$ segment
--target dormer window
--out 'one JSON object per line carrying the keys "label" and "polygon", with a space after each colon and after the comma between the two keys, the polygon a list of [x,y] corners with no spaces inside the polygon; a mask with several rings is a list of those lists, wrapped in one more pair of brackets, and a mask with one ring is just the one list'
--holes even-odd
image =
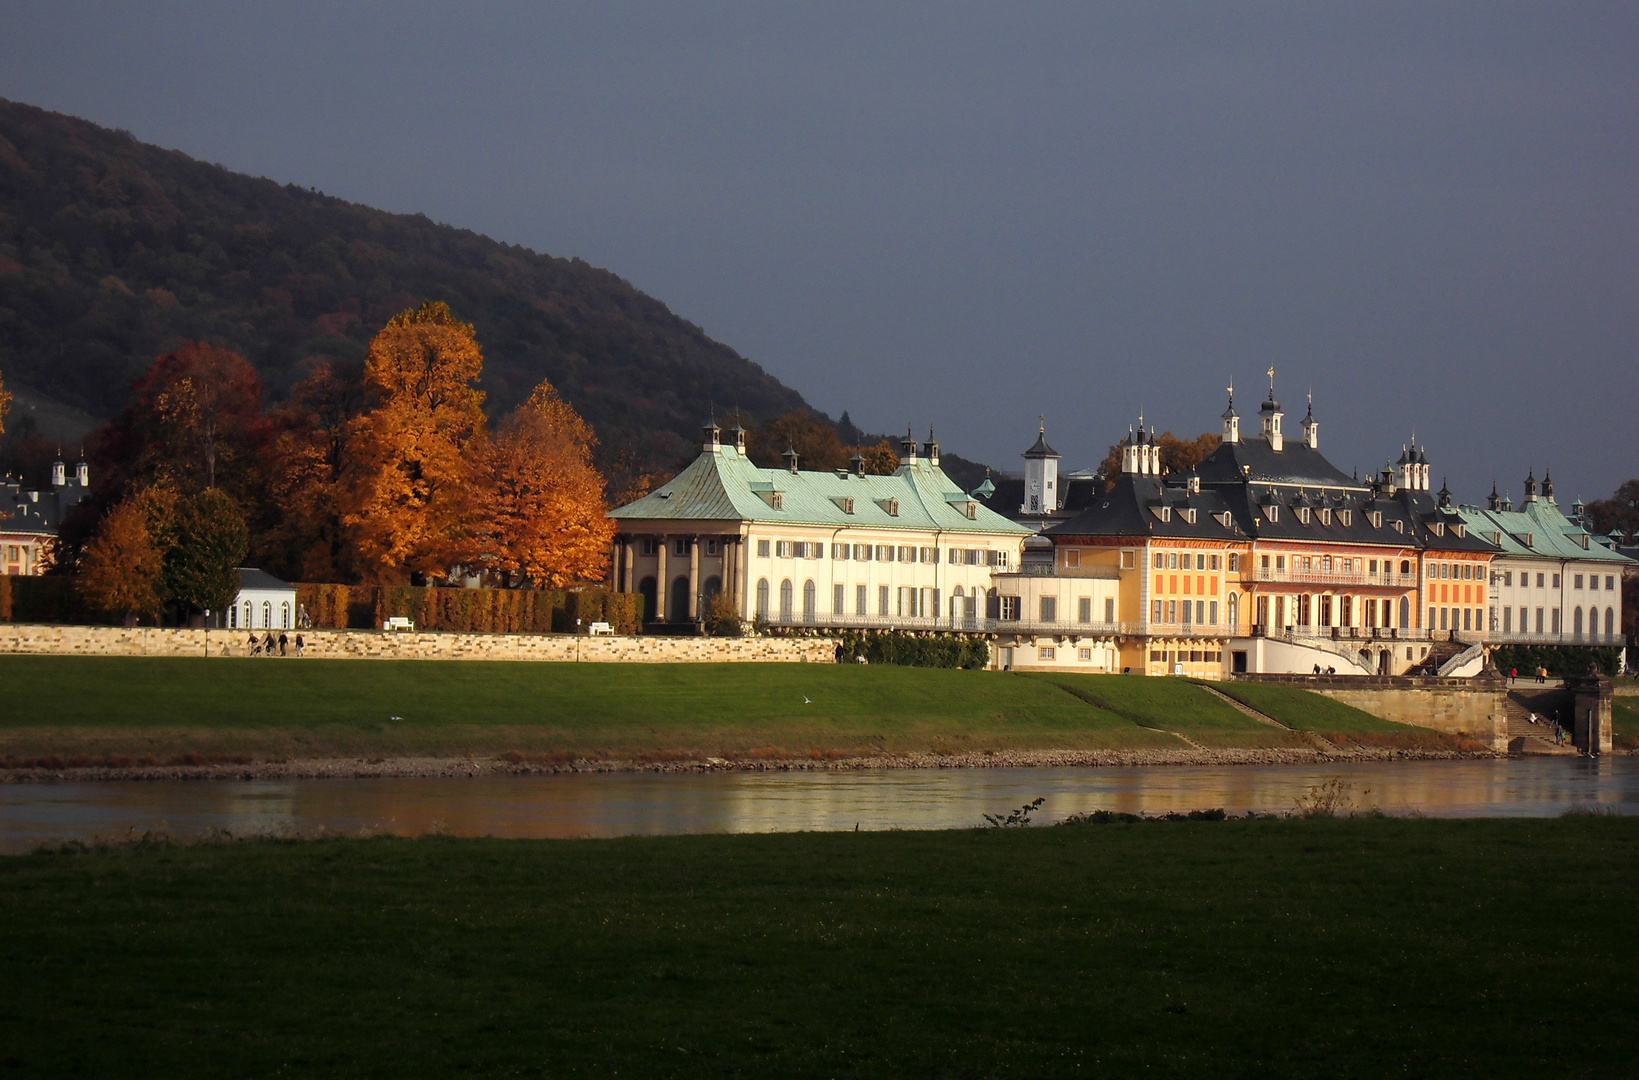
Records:
{"label": "dormer window", "polygon": [[1444,536],[1444,523],[1436,521],[1431,524],[1431,528],[1435,535],[1440,536]]}
{"label": "dormer window", "polygon": [[1279,518],[1279,505],[1270,505],[1265,508],[1265,514],[1268,521],[1273,522],[1278,522]]}
{"label": "dormer window", "polygon": [[1232,517],[1229,511],[1224,511],[1214,515],[1220,526],[1226,529],[1230,527]]}
{"label": "dormer window", "polygon": [[1321,523],[1326,526],[1330,526],[1331,522],[1331,511],[1328,507],[1327,509],[1321,509],[1319,512]]}
{"label": "dormer window", "polygon": [[968,501],[962,506],[966,517],[971,520],[976,520],[978,505],[976,501]]}
{"label": "dormer window", "polygon": [[840,497],[835,497],[831,500],[843,513],[851,515],[855,513],[855,498],[851,496],[844,496]]}
{"label": "dormer window", "polygon": [[1299,507],[1297,512],[1300,522],[1305,525],[1310,524],[1310,509],[1306,507]]}
{"label": "dormer window", "polygon": [[771,509],[784,511],[784,493],[779,491],[769,492],[769,498]]}
{"label": "dormer window", "polygon": [[1163,523],[1170,522],[1171,514],[1171,507],[1165,505],[1155,508],[1155,513]]}
{"label": "dormer window", "polygon": [[878,500],[878,505],[890,516],[899,517],[900,504],[898,499],[889,498],[891,499]]}
{"label": "dormer window", "polygon": [[1452,526],[1454,534],[1459,538],[1464,538],[1466,535],[1466,525],[1461,523],[1457,523]]}
{"label": "dormer window", "polygon": [[1396,519],[1393,523],[1395,530],[1400,533],[1404,533],[1405,529],[1405,525],[1404,521],[1400,519]]}
{"label": "dormer window", "polygon": [[1345,527],[1352,527],[1352,510],[1346,509],[1339,511],[1340,523]]}
{"label": "dormer window", "polygon": [[1371,520],[1374,528],[1382,528],[1383,522],[1383,515],[1381,511],[1371,511]]}
{"label": "dormer window", "polygon": [[1187,522],[1192,525],[1196,524],[1197,520],[1197,510],[1194,508],[1187,508],[1184,512]]}

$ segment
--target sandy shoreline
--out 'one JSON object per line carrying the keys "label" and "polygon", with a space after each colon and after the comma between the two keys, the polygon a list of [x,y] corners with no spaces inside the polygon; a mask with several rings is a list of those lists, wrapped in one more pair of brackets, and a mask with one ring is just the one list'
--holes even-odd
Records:
{"label": "sandy shoreline", "polygon": [[1508,756],[1489,752],[1354,748],[1325,751],[1307,748],[1190,749],[1168,750],[1026,750],[940,755],[910,753],[866,756],[663,760],[625,759],[531,760],[523,756],[475,757],[322,758],[281,761],[46,768],[34,767],[0,770],[0,784],[202,780],[260,780],[414,778],[467,779],[489,777],[588,773],[839,772],[915,769],[1074,767],[1096,768],[1162,766],[1314,764],[1325,762],[1495,759]]}

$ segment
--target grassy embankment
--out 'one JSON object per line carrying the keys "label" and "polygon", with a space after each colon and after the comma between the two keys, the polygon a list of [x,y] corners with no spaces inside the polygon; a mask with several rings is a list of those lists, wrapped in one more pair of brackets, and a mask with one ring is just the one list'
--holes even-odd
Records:
{"label": "grassy embankment", "polygon": [[[291,758],[522,753],[566,757],[698,756],[767,757],[913,752],[946,754],[1023,749],[1182,749],[1186,738],[1209,747],[1300,746],[1299,737],[1257,722],[1187,681],[1115,676],[1040,676],[993,672],[818,664],[623,665],[546,663],[32,657],[0,657],[0,685],[30,690],[0,696],[0,761],[19,763],[54,757],[72,763],[167,761],[188,754]],[[1385,723],[1358,713],[1343,729],[1373,733]]]}
{"label": "grassy embankment", "polygon": [[450,1076],[454,1075],[831,1076],[1577,1076],[1628,1075],[1638,1048],[1639,954],[1639,818],[1548,820],[1256,820],[915,833],[704,836],[587,841],[398,840],[236,843],[0,858],[0,1071],[9,1076]]}
{"label": "grassy embankment", "polygon": [[1214,685],[1219,691],[1293,729],[1313,733],[1340,746],[1350,744],[1397,748],[1429,748],[1449,745],[1449,741],[1437,732],[1385,720],[1328,697],[1295,687],[1255,683],[1226,682]]}
{"label": "grassy embankment", "polygon": [[1613,698],[1613,733],[1618,747],[1630,750],[1639,750],[1639,697],[1631,695],[1620,695]]}

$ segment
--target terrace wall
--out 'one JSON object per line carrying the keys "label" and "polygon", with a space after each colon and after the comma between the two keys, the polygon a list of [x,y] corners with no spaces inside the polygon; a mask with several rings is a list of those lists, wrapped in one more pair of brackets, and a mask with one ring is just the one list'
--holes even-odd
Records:
{"label": "terrace wall", "polygon": [[1481,740],[1500,753],[1508,751],[1507,686],[1503,680],[1487,677],[1468,678],[1389,676],[1328,676],[1259,674],[1235,676],[1236,680],[1293,686],[1324,695],[1381,718]]}

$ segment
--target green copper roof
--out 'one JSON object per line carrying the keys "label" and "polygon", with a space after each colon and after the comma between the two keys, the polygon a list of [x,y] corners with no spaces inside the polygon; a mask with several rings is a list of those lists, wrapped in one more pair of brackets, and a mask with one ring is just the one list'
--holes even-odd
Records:
{"label": "green copper roof", "polygon": [[1472,532],[1502,546],[1504,556],[1515,556],[1607,562],[1614,564],[1625,564],[1632,561],[1591,538],[1587,549],[1582,546],[1581,538],[1590,535],[1583,527],[1567,519],[1554,502],[1539,500],[1527,503],[1519,511],[1501,511],[1462,506],[1459,512]]}
{"label": "green copper roof", "polygon": [[[975,502],[975,517],[969,518],[964,508],[975,501],[926,458],[905,464],[892,476],[861,476],[846,472],[792,471],[757,467],[732,446],[703,451],[688,467],[653,492],[610,513],[612,518],[625,522],[656,520],[712,520],[887,529],[934,530],[1002,535],[1014,538],[1033,532]],[[773,507],[775,492],[780,494],[781,509]]]}

